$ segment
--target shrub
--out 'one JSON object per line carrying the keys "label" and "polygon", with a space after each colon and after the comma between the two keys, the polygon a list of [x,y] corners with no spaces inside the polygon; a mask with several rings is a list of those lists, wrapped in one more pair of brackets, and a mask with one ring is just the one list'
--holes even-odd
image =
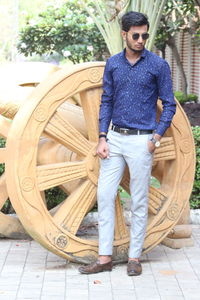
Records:
{"label": "shrub", "polygon": [[51,188],[45,191],[45,196],[47,204],[47,209],[49,210],[61,203],[65,198],[66,200],[67,195],[66,194],[62,189],[58,187],[53,187],[55,188]]}
{"label": "shrub", "polygon": [[186,102],[187,101],[187,97],[186,96],[183,92],[179,91],[175,91],[174,94],[175,98],[182,104]]}
{"label": "shrub", "polygon": [[198,96],[195,94],[191,94],[193,93],[186,95],[181,91],[175,91],[174,94],[175,98],[181,103],[179,104],[183,104],[187,102],[197,102],[198,100]]}
{"label": "shrub", "polygon": [[[6,140],[4,138],[0,138],[0,148],[4,148],[6,143]],[[1,176],[4,172],[5,168],[5,164],[0,164],[0,174]]]}
{"label": "shrub", "polygon": [[200,126],[194,126],[196,127],[192,127],[193,134],[195,142],[196,154],[196,169],[194,183],[191,197],[190,198],[190,207],[194,209],[199,209],[200,207]]}
{"label": "shrub", "polygon": [[195,94],[188,94],[187,97],[187,101],[191,102],[194,101],[192,102],[197,102],[198,100],[198,96]]}

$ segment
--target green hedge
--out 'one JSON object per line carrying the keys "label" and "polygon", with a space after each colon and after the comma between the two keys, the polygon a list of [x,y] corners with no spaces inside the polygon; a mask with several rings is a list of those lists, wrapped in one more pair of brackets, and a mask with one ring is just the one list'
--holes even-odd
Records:
{"label": "green hedge", "polygon": [[[0,148],[4,148],[6,143],[5,139],[1,138],[0,139]],[[4,174],[5,164],[0,164],[0,176],[3,172]]]}
{"label": "green hedge", "polygon": [[190,94],[186,95],[181,91],[176,91],[175,90],[174,95],[176,98],[180,103],[181,104],[183,104],[187,102],[197,102],[198,100],[198,96],[195,94]]}
{"label": "green hedge", "polygon": [[190,199],[190,207],[194,209],[200,209],[200,126],[194,126],[196,127],[192,127],[193,134],[195,142],[196,154],[196,167],[195,178],[192,193]]}

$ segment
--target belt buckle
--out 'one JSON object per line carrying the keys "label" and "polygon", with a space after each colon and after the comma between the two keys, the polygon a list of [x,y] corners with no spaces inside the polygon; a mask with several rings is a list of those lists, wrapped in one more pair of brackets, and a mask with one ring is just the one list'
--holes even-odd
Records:
{"label": "belt buckle", "polygon": [[124,128],[120,128],[120,133],[127,135],[128,135],[129,129]]}

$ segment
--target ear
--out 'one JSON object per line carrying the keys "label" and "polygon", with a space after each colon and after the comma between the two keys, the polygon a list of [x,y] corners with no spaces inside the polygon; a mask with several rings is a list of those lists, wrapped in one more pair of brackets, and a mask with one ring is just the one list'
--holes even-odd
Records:
{"label": "ear", "polygon": [[123,31],[121,31],[121,34],[124,41],[126,41],[126,38],[127,32]]}

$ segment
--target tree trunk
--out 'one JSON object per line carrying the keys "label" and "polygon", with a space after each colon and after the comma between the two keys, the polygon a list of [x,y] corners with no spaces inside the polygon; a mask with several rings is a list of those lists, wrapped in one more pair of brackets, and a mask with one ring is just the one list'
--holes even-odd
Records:
{"label": "tree trunk", "polygon": [[166,57],[166,47],[164,47],[161,49],[162,57],[164,60]]}
{"label": "tree trunk", "polygon": [[200,0],[195,0],[196,5],[200,6]]}
{"label": "tree trunk", "polygon": [[186,75],[184,70],[183,65],[181,61],[179,53],[176,45],[174,36],[170,36],[168,40],[167,41],[167,45],[171,48],[172,52],[177,64],[177,66],[180,72],[183,84],[183,91],[186,96],[187,94],[187,87],[188,87]]}

